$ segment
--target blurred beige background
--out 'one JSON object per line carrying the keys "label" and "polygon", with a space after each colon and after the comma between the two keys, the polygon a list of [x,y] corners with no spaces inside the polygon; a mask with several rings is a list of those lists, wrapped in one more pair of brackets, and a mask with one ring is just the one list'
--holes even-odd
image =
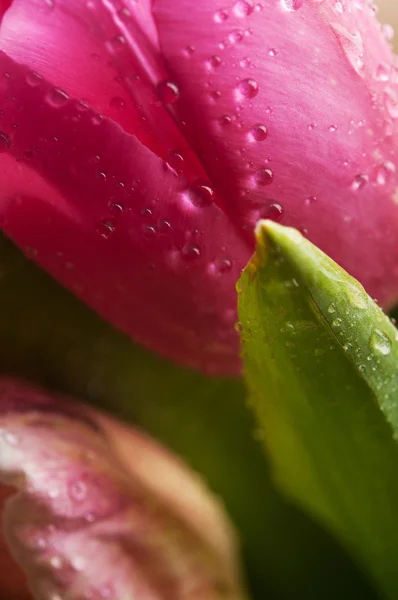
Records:
{"label": "blurred beige background", "polygon": [[393,26],[396,32],[396,34],[393,41],[395,49],[398,51],[398,0],[376,0],[376,5],[379,7],[378,18],[382,23],[387,23]]}

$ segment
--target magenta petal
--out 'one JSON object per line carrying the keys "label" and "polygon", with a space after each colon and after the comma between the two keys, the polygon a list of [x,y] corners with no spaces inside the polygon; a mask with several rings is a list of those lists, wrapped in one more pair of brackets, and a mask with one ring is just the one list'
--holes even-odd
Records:
{"label": "magenta petal", "polygon": [[234,536],[231,527],[218,504],[197,478],[173,456],[143,435],[105,417],[13,381],[1,380],[0,385],[0,478],[19,488],[20,492],[6,503],[4,522],[8,541],[16,558],[25,569],[33,593],[39,600],[54,600],[66,596],[71,600],[98,600],[102,598],[141,600],[244,600],[239,581]]}
{"label": "magenta petal", "polygon": [[[235,283],[250,253],[250,248],[217,205],[216,194],[209,184],[204,170],[167,111],[157,98],[150,79],[161,77],[162,69],[156,62],[156,52],[150,44],[136,65],[142,74],[135,79],[132,72],[123,83],[125,96],[107,103],[110,92],[106,92],[109,73],[126,75],[126,60],[136,56],[126,40],[112,54],[111,68],[91,72],[87,65],[88,44],[104,52],[103,30],[90,29],[95,39],[79,40],[88,31],[74,13],[75,2],[71,2],[67,11],[62,0],[44,17],[26,1],[16,0],[6,14],[0,36],[0,66],[7,76],[0,80],[0,141],[3,151],[0,155],[2,226],[6,233],[61,282],[107,319],[141,343],[182,363],[211,372],[235,373],[239,371],[238,338],[233,328],[236,318]],[[53,23],[59,34],[65,26],[82,56],[80,61],[74,49],[66,48],[68,59],[58,73],[57,61],[51,59],[51,35],[45,23]],[[15,32],[19,22],[33,32],[36,22],[43,40],[43,55],[36,56],[36,43],[26,46],[26,30],[21,42]],[[92,23],[106,24],[105,14],[102,20],[93,19]]]}
{"label": "magenta petal", "polygon": [[290,0],[229,0],[225,1],[154,0],[154,12],[159,31],[160,46],[173,79],[180,87],[179,117],[188,121],[192,143],[197,149],[212,180],[224,197],[229,215],[239,227],[251,230],[258,217],[271,218],[301,229],[317,244],[364,284],[368,292],[387,304],[397,297],[398,225],[397,192],[398,108],[396,62],[377,22],[371,2]]}

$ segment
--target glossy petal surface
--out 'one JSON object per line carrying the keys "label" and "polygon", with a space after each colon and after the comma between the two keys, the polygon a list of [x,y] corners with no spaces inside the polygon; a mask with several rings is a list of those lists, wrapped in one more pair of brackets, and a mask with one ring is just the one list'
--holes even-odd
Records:
{"label": "glossy petal surface", "polygon": [[[181,88],[180,115],[189,121],[191,138],[215,184],[225,199],[226,211],[238,226],[253,231],[253,224],[259,217],[270,218],[303,230],[308,237],[363,283],[369,292],[385,304],[397,294],[397,242],[398,214],[396,205],[398,117],[396,62],[376,20],[370,1],[298,0],[230,0],[221,4],[212,0],[193,3],[189,0],[154,0],[154,10],[159,29],[160,46],[172,76]],[[187,59],[183,51],[189,44],[196,49]]]}
{"label": "glossy petal surface", "polygon": [[[162,68],[152,44],[141,43],[142,57],[126,37],[115,36],[118,30],[106,7],[109,3],[98,3],[98,11],[81,10],[81,2],[58,2],[52,9],[23,1],[15,1],[4,19],[0,35],[0,61],[6,76],[1,83],[1,124],[3,148],[2,161],[2,224],[8,235],[33,254],[37,261],[105,317],[144,344],[179,361],[210,371],[235,372],[239,367],[237,339],[233,326],[236,316],[235,282],[249,254],[249,248],[214,201],[215,194],[200,163],[154,91],[153,80],[162,81]],[[56,45],[67,34],[70,46]],[[33,35],[44,42],[42,47],[31,40]],[[17,28],[26,27],[23,36]]]}
{"label": "glossy petal surface", "polygon": [[238,579],[234,535],[222,511],[201,482],[173,456],[143,435],[107,418],[12,381],[2,380],[0,390],[0,477],[20,489],[20,493],[7,502],[4,519],[8,540],[17,559],[24,567],[35,597],[48,600],[67,595],[70,600],[109,598],[117,599],[162,600],[210,599],[227,598],[241,600],[245,597]]}
{"label": "glossy petal surface", "polygon": [[67,288],[136,341],[179,362],[210,372],[239,373],[238,341],[233,326],[236,319],[236,282],[253,249],[253,226],[259,217],[271,218],[299,228],[364,284],[368,292],[387,306],[398,296],[396,178],[398,108],[395,60],[367,2],[280,0],[226,2],[221,8],[214,0],[193,3],[188,0],[157,0],[141,2],[110,0],[14,0],[2,19],[0,31],[0,113],[1,225],[6,233]]}

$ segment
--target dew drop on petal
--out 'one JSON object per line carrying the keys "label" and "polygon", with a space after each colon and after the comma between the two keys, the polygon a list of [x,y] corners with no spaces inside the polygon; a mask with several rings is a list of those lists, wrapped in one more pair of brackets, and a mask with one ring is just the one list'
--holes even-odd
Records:
{"label": "dew drop on petal", "polygon": [[242,41],[244,36],[242,31],[240,30],[234,30],[229,34],[228,38],[231,44],[236,44],[241,42]]}
{"label": "dew drop on petal", "polygon": [[281,6],[283,10],[291,12],[297,10],[302,7],[303,3],[304,0],[281,0]]}
{"label": "dew drop on petal", "polygon": [[222,62],[220,57],[216,55],[213,55],[208,59],[207,64],[210,69],[216,69],[221,65],[221,61]]}
{"label": "dew drop on petal", "polygon": [[232,267],[232,263],[230,259],[228,258],[222,258],[218,260],[215,262],[217,270],[221,273],[224,273],[230,271]]}
{"label": "dew drop on petal", "polygon": [[381,63],[377,67],[375,75],[376,80],[384,82],[388,82],[390,74],[390,69],[388,65]]}
{"label": "dew drop on petal", "polygon": [[158,229],[160,234],[161,233],[164,234],[169,232],[171,229],[171,224],[168,220],[164,219],[159,222],[159,224]]}
{"label": "dew drop on petal", "polygon": [[201,254],[199,246],[195,244],[187,244],[182,248],[181,253],[182,257],[186,260],[190,261],[195,260],[199,258]]}
{"label": "dew drop on petal", "polygon": [[225,10],[219,9],[221,10],[217,10],[214,14],[214,21],[219,24],[225,22],[228,18],[228,14],[226,10]]}
{"label": "dew drop on petal", "polygon": [[239,82],[238,87],[237,85],[237,90],[241,98],[251,99],[257,96],[259,90],[258,83],[253,79],[249,78],[245,78]]}
{"label": "dew drop on petal", "polygon": [[100,236],[101,238],[105,239],[109,239],[112,234],[114,233],[115,229],[115,227],[113,223],[107,220],[104,220],[99,223],[97,227],[97,232]]}
{"label": "dew drop on petal", "polygon": [[270,169],[264,168],[260,168],[255,172],[254,177],[256,184],[262,186],[266,186],[271,184],[273,180],[273,171]]}
{"label": "dew drop on petal", "polygon": [[251,140],[259,142],[259,141],[263,141],[267,138],[268,132],[267,128],[266,126],[261,124],[257,124],[251,130],[250,129],[249,136]]}
{"label": "dew drop on petal", "polygon": [[354,179],[350,186],[353,191],[358,191],[362,189],[368,182],[369,179],[367,175],[359,174],[354,177]]}
{"label": "dew drop on petal", "polygon": [[72,500],[77,502],[81,502],[86,499],[87,493],[87,486],[85,482],[76,480],[78,481],[72,481],[69,486],[69,494]]}
{"label": "dew drop on petal", "polygon": [[195,51],[195,47],[191,45],[185,47],[183,51],[183,55],[187,58],[189,58],[193,55]]}
{"label": "dew drop on petal", "polygon": [[221,116],[218,121],[221,127],[223,128],[231,124],[232,120],[230,116],[226,115]]}
{"label": "dew drop on petal", "polygon": [[282,219],[284,214],[284,210],[282,206],[278,203],[272,203],[261,212],[261,218],[265,219],[269,219],[273,221],[278,222]]}
{"label": "dew drop on petal", "polygon": [[156,235],[156,229],[154,226],[148,225],[144,225],[142,229],[143,234],[146,239],[150,239],[155,237]]}
{"label": "dew drop on petal", "polygon": [[114,109],[121,109],[125,107],[125,101],[123,98],[116,96],[114,97],[112,97],[109,103],[110,107]]}
{"label": "dew drop on petal", "polygon": [[120,35],[117,35],[109,41],[108,40],[107,46],[111,53],[115,54],[119,52],[124,48],[126,44],[126,40],[124,36]]}
{"label": "dew drop on petal", "polygon": [[66,105],[69,99],[69,97],[67,93],[62,90],[58,88],[53,88],[47,96],[46,98],[48,103],[52,106],[57,108],[62,107]]}
{"label": "dew drop on petal", "polygon": [[164,104],[173,104],[178,100],[180,92],[178,86],[174,83],[168,80],[164,80],[158,84],[158,93],[161,100]]}
{"label": "dew drop on petal", "polygon": [[249,16],[254,11],[254,7],[252,3],[247,0],[238,0],[234,5],[233,10],[234,14],[238,17],[243,18]]}
{"label": "dew drop on petal", "polygon": [[31,87],[35,87],[39,86],[42,82],[42,77],[37,73],[33,71],[31,71],[27,73],[26,77],[26,81]]}
{"label": "dew drop on petal", "polygon": [[194,206],[201,208],[208,206],[213,203],[215,194],[213,189],[205,180],[197,179],[192,182],[188,189],[187,194],[190,201]]}
{"label": "dew drop on petal", "polygon": [[181,153],[176,150],[173,150],[168,153],[168,155],[166,163],[169,169],[170,169],[179,175],[182,173],[182,169],[184,161],[184,159]]}
{"label": "dew drop on petal", "polygon": [[126,22],[130,21],[132,16],[130,10],[127,10],[129,9],[123,7],[118,11],[118,15],[120,19],[124,22]]}
{"label": "dew drop on petal", "polygon": [[3,152],[10,148],[11,144],[11,140],[10,138],[5,132],[1,131],[0,132],[0,152]]}

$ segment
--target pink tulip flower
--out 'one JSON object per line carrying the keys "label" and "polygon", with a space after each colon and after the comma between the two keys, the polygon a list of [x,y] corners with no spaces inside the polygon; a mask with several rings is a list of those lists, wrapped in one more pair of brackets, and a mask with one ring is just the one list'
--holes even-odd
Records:
{"label": "pink tulip flower", "polygon": [[398,297],[398,228],[397,163],[398,133],[397,66],[388,41],[391,31],[378,25],[369,0],[91,0],[6,0],[2,5],[0,36],[0,213],[2,230],[55,278],[132,339],[176,361],[205,371],[238,374],[240,367],[236,317],[236,282],[253,249],[253,231],[256,221],[264,216],[298,228],[365,285],[366,290],[387,307]]}
{"label": "pink tulip flower", "polygon": [[20,489],[19,494],[8,499],[4,514],[5,531],[15,559],[24,567],[34,597],[55,600],[67,596],[70,600],[135,599],[150,600],[245,600],[246,596],[240,580],[235,534],[221,507],[200,480],[179,460],[142,433],[131,429],[101,414],[13,381],[1,379],[0,384],[0,479]]}

